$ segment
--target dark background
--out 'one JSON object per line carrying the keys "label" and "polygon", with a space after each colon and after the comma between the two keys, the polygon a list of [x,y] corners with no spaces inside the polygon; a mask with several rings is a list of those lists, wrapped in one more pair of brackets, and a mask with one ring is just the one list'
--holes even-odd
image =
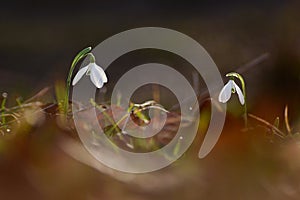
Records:
{"label": "dark background", "polygon": [[270,52],[274,62],[282,52],[292,56],[299,56],[299,17],[298,13],[299,3],[295,1],[266,0],[262,1],[165,1],[143,1],[63,1],[59,2],[51,1],[6,1],[1,3],[0,10],[0,20],[1,34],[0,41],[0,89],[16,95],[27,95],[53,83],[56,79],[65,79],[70,63],[77,52],[87,46],[94,46],[112,35],[128,29],[146,26],[156,26],[174,29],[189,35],[205,47],[223,73],[256,57],[265,52]]}

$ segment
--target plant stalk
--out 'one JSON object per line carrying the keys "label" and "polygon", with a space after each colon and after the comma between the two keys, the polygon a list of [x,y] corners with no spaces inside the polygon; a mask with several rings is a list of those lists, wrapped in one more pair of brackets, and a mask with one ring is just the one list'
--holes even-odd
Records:
{"label": "plant stalk", "polygon": [[83,58],[88,55],[92,48],[90,47],[88,47],[84,49],[77,54],[72,62],[69,72],[66,84],[66,91],[64,100],[63,105],[63,113],[66,114],[67,114],[69,107],[69,95],[71,83],[71,80],[73,72],[78,62]]}

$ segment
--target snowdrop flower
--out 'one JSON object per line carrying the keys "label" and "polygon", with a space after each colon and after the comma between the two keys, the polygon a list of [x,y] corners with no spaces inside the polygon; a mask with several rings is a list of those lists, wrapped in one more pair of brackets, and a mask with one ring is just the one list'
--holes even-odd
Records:
{"label": "snowdrop flower", "polygon": [[224,103],[226,103],[230,98],[232,93],[237,93],[240,102],[243,106],[245,103],[245,98],[241,90],[238,85],[233,81],[235,80],[229,80],[229,81],[222,89],[219,95],[219,102]]}
{"label": "snowdrop flower", "polygon": [[[87,47],[79,52],[74,58],[70,67],[69,72],[66,83],[66,91],[64,99],[60,102],[60,112],[61,110],[65,117],[69,110],[69,96],[71,83],[74,86],[83,76],[85,74],[89,76],[94,85],[98,88],[102,88],[104,84],[104,83],[108,82],[107,76],[106,75],[103,69],[95,63],[95,58],[93,54],[91,52],[92,48],[91,47]],[[72,75],[74,70],[76,66],[83,58],[87,57],[88,55],[90,59],[90,63],[86,66],[79,70],[72,82]]]}
{"label": "snowdrop flower", "polygon": [[105,82],[106,84],[108,80],[106,75],[103,69],[95,63],[95,59],[93,55],[92,54],[88,54],[91,56],[91,62],[86,66],[80,69],[76,75],[75,76],[72,83],[73,86],[82,78],[84,74],[90,76],[90,78],[94,85],[98,88],[102,88]]}
{"label": "snowdrop flower", "polygon": [[[231,72],[231,73],[226,74],[226,77],[230,77],[230,79],[228,83],[223,87],[219,95],[219,99],[218,97],[219,102],[224,103],[226,103],[230,98],[232,93],[237,93],[240,103],[243,105],[244,109],[244,119],[246,129],[248,124],[247,119],[247,112],[246,93],[246,87],[244,79],[241,75],[235,72]],[[242,91],[240,88],[234,81],[234,78],[237,78],[240,82],[242,87]]]}

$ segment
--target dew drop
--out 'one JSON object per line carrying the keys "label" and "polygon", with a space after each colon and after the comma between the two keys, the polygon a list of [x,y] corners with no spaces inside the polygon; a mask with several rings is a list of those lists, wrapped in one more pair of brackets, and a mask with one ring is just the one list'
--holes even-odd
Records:
{"label": "dew drop", "polygon": [[134,149],[134,146],[132,144],[128,143],[126,143],[126,146],[132,149]]}
{"label": "dew drop", "polygon": [[189,110],[192,110],[194,108],[190,107],[189,106]]}
{"label": "dew drop", "polygon": [[178,138],[181,140],[184,138],[181,136]]}
{"label": "dew drop", "polygon": [[6,130],[8,133],[11,132],[11,131],[8,127]]}

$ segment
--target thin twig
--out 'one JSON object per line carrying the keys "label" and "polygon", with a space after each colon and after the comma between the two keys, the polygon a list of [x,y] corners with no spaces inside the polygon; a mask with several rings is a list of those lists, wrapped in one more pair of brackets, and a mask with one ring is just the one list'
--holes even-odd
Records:
{"label": "thin twig", "polygon": [[272,130],[274,130],[274,134],[283,139],[284,139],[285,135],[285,134],[276,127],[270,123],[263,119],[259,117],[249,113],[248,116],[262,123],[268,127]]}
{"label": "thin twig", "polygon": [[243,65],[237,69],[235,71],[240,74],[242,74],[248,71],[254,66],[256,66],[260,64],[266,60],[270,57],[270,53],[267,52],[250,61]]}
{"label": "thin twig", "polygon": [[26,103],[30,102],[38,98],[43,96],[47,93],[48,93],[51,87],[46,87],[41,90],[36,94],[25,101],[23,102]]}
{"label": "thin twig", "polygon": [[288,107],[286,104],[285,108],[284,113],[285,124],[287,131],[290,136],[291,133],[291,128],[289,123],[288,114]]}
{"label": "thin twig", "polygon": [[[56,105],[57,104],[52,103],[54,104],[51,104],[45,107],[40,109],[41,110],[37,110],[32,113],[32,115],[39,112],[42,112]],[[25,118],[25,116],[23,117],[19,117],[18,120],[14,119],[16,120],[12,120],[6,123],[6,125],[12,124],[16,122],[20,121],[20,120]],[[0,126],[0,129],[4,127],[6,126]],[[46,113],[45,111],[44,113]]]}
{"label": "thin twig", "polygon": [[19,105],[17,106],[12,107],[3,109],[0,110],[1,111],[5,110],[3,111],[7,112],[11,112],[15,110],[21,109],[29,107],[38,106],[38,107],[42,106],[42,103],[37,101],[38,102],[34,102],[23,104],[20,106]]}

